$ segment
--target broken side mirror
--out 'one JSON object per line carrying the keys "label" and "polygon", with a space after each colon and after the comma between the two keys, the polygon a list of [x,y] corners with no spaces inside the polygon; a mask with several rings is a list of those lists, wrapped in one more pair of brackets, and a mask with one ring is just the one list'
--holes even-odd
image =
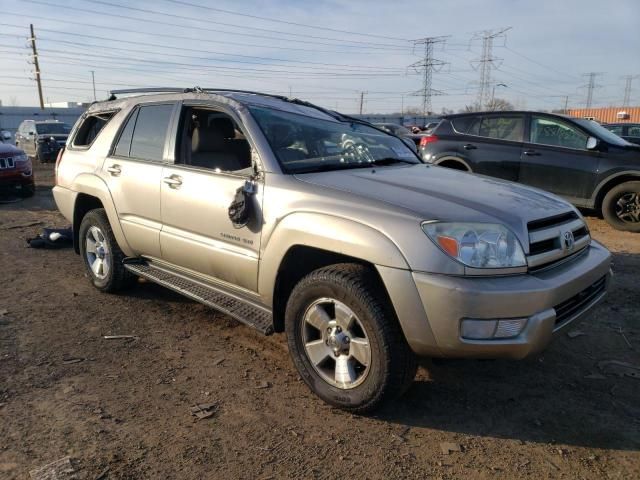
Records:
{"label": "broken side mirror", "polygon": [[229,207],[228,212],[229,218],[235,228],[241,228],[247,225],[254,215],[255,206],[252,198],[256,192],[256,184],[254,180],[247,180],[243,186],[237,189],[235,194],[234,199]]}

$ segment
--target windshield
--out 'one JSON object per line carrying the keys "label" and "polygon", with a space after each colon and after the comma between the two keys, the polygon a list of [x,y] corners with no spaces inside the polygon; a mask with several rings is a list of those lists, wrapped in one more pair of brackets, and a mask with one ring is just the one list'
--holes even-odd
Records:
{"label": "windshield", "polygon": [[598,123],[592,120],[580,119],[576,119],[576,122],[599,138],[605,141],[610,144],[618,146],[631,146],[632,144],[607,129]]}
{"label": "windshield", "polygon": [[343,122],[328,120],[262,107],[251,107],[250,110],[266,137],[283,170],[287,173],[300,173],[316,171],[334,170],[346,168],[360,168],[397,163],[421,163],[413,151],[400,139],[363,124],[347,121]]}
{"label": "windshield", "polygon": [[70,132],[70,128],[66,124],[60,123],[43,123],[41,124],[36,124],[36,129],[39,134],[67,134]]}

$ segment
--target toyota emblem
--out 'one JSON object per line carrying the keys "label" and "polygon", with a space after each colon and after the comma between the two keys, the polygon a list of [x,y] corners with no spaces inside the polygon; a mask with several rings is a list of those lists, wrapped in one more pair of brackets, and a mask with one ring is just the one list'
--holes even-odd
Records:
{"label": "toyota emblem", "polygon": [[573,234],[571,231],[567,231],[562,234],[562,235],[561,239],[563,247],[565,251],[572,251],[575,245],[575,239]]}

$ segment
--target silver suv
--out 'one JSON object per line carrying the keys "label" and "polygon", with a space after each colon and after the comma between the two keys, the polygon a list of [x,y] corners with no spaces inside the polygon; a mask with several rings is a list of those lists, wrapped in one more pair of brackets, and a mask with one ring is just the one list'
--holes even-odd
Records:
{"label": "silver suv", "polygon": [[96,289],[113,293],[144,277],[206,304],[266,334],[285,331],[294,365],[307,385],[327,403],[360,413],[402,393],[413,382],[417,357],[503,357],[519,359],[545,348],[553,334],[573,324],[605,297],[610,280],[610,252],[591,238],[582,216],[572,205],[548,193],[513,183],[424,164],[404,141],[367,123],[300,100],[242,91],[164,89],[161,93],[122,91],[108,101],[93,104],[75,125],[63,154],[58,157],[54,194],[59,210],[73,223],[75,246]]}

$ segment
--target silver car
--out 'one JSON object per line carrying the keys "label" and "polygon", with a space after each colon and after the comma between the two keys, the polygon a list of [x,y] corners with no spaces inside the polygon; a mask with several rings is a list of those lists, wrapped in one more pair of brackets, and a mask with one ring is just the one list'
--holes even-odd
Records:
{"label": "silver car", "polygon": [[605,297],[610,280],[611,253],[591,238],[585,221],[574,207],[554,195],[521,185],[424,164],[402,140],[359,120],[298,100],[243,91],[166,89],[162,92],[115,92],[117,99],[96,103],[78,120],[57,163],[54,196],[61,213],[74,224],[75,245],[96,288],[109,293],[132,285],[137,277],[149,279],[217,309],[266,334],[285,331],[294,365],[307,385],[327,403],[353,411],[367,411],[401,394],[413,381],[417,357],[522,358],[546,348],[553,335],[575,323]]}

